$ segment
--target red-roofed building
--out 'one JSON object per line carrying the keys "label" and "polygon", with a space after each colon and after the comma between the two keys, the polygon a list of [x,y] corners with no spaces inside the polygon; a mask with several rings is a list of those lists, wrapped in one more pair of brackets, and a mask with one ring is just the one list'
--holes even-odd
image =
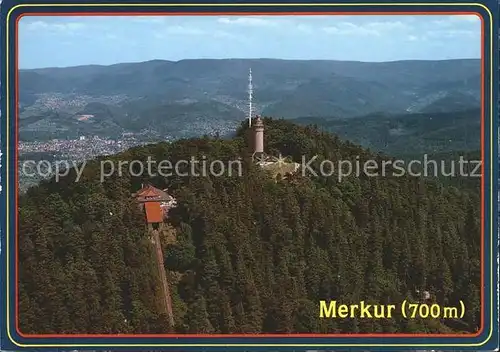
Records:
{"label": "red-roofed building", "polygon": [[145,185],[137,192],[133,194],[139,203],[140,208],[144,211],[147,224],[150,229],[162,227],[164,219],[168,216],[168,212],[170,208],[175,207],[176,203],[175,199],[166,192],[166,190],[161,190],[150,185]]}

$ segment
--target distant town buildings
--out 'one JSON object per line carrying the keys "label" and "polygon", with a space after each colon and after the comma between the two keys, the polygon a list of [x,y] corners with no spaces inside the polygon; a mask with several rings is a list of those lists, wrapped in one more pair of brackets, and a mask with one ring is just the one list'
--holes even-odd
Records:
{"label": "distant town buildings", "polygon": [[97,136],[80,136],[76,139],[54,139],[47,141],[41,141],[31,142],[19,141],[19,151],[20,155],[27,153],[52,153],[62,160],[89,160],[101,155],[111,155],[136,146],[147,143],[137,139],[132,136],[124,138],[120,140],[110,139]]}

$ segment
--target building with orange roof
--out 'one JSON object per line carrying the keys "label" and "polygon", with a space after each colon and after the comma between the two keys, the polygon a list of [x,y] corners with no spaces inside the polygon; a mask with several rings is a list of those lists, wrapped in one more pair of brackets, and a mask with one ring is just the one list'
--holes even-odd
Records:
{"label": "building with orange roof", "polygon": [[150,230],[164,227],[163,226],[163,221],[167,218],[169,209],[176,206],[175,198],[168,194],[165,190],[161,190],[151,185],[147,184],[148,185],[143,185],[141,189],[132,195],[138,201],[140,209],[144,212],[147,225]]}

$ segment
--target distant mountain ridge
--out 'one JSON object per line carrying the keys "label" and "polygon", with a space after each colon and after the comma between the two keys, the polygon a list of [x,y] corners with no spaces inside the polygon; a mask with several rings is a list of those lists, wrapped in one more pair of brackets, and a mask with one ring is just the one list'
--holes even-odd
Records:
{"label": "distant mountain ridge", "polygon": [[[186,135],[234,128],[245,115],[247,110],[248,69],[252,68],[256,112],[269,116],[289,118],[308,117],[321,117],[348,118],[380,112],[393,114],[426,112],[433,109],[443,112],[480,107],[480,59],[432,61],[403,61],[376,63],[317,60],[237,59],[194,59],[174,62],[162,60],[101,66],[95,65],[61,68],[49,68],[20,71],[21,138],[24,131],[38,131],[55,134],[65,134],[100,131],[104,133],[131,131],[152,128],[159,133],[176,129],[180,118],[184,124],[193,124],[194,131],[185,131]],[[79,116],[95,108],[95,102],[105,105],[94,117],[83,122],[78,120]],[[66,123],[63,129],[55,132],[54,112]]]}

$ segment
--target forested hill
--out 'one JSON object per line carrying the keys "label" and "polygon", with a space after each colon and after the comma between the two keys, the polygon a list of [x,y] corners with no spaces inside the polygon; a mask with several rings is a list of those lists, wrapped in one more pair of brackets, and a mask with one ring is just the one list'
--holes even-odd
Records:
{"label": "forested hill", "polygon": [[432,153],[453,152],[459,150],[471,151],[480,149],[481,112],[479,108],[459,110],[449,112],[431,112],[407,114],[373,114],[354,118],[342,119],[329,117],[323,118],[301,118],[293,121],[304,125],[312,124],[317,125],[329,132],[337,134],[344,139],[348,139],[371,149],[378,150],[394,156],[419,153]]}
{"label": "forested hill", "polygon": [[[338,182],[336,177],[296,177],[275,182],[245,158],[243,177],[180,177],[168,179],[154,178],[148,179],[158,188],[168,187],[179,205],[170,212],[171,225],[177,230],[177,243],[164,246],[165,258],[173,300],[176,332],[211,333],[252,332],[422,332],[475,331],[479,324],[480,290],[480,234],[479,197],[477,193],[443,186],[435,181],[408,177],[350,177]],[[152,333],[170,331],[167,320],[156,308],[159,288],[150,244],[142,216],[130,196],[144,180],[124,174],[99,182],[99,163],[87,164],[81,182],[74,183],[74,173],[59,182],[45,180],[20,198],[20,328],[23,333]],[[375,302],[396,304],[406,298],[414,300],[426,289],[439,304],[454,306],[462,299],[468,309],[463,320],[408,320],[396,315],[395,319],[319,319],[319,301],[333,299],[343,303]],[[332,160],[373,158],[368,151],[311,127],[301,127],[282,120],[266,120],[266,143],[270,150],[297,158],[317,155]],[[247,154],[244,123],[233,140],[205,138],[185,140],[136,148],[115,156],[115,160],[176,160],[205,155],[210,159],[228,160]]]}

